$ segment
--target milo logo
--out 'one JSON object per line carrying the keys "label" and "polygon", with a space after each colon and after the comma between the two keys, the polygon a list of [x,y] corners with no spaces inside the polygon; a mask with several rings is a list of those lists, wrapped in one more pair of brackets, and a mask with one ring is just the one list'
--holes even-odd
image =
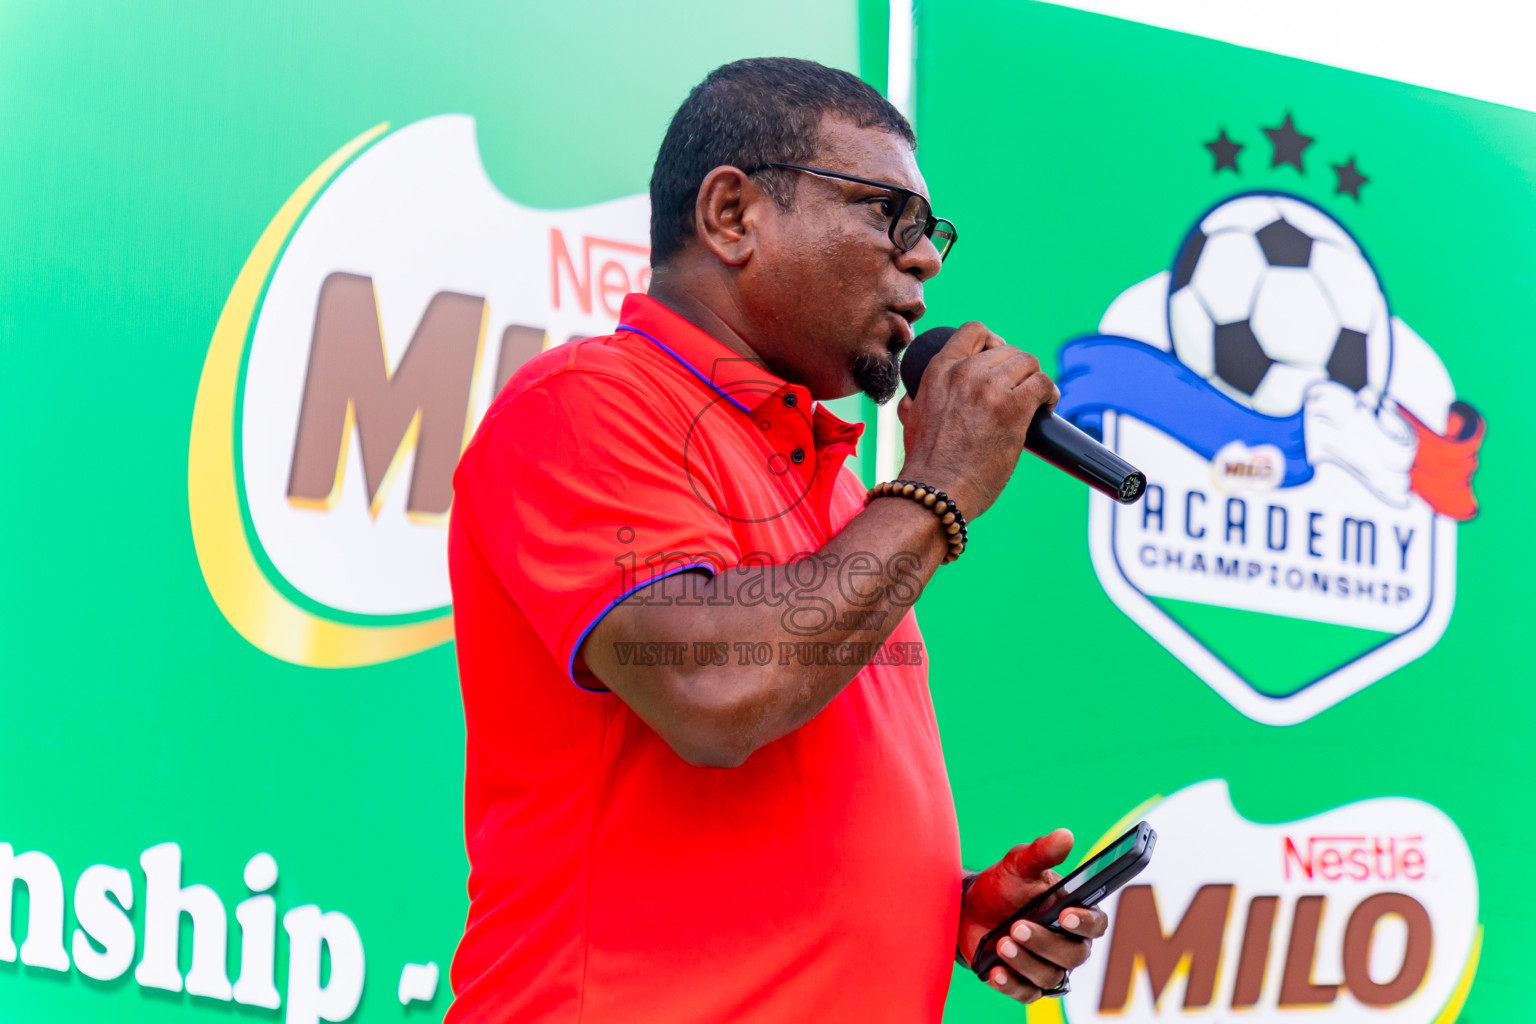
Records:
{"label": "milo logo", "polygon": [[[1366,800],[1293,822],[1264,825],[1247,820],[1232,806],[1225,780],[1194,785],[1131,815],[1149,820],[1158,832],[1158,848],[1147,870],[1105,903],[1112,924],[1088,963],[1077,970],[1059,1011],[1070,1021],[1222,1020],[1229,1011],[1253,1022],[1350,1021],[1431,1024],[1454,1021],[1474,978],[1480,946],[1477,877],[1467,843],[1451,819],[1429,804],[1399,796]],[[1031,1021],[1050,1020],[1050,1009],[1031,1013]]]}
{"label": "milo logo", "polygon": [[323,667],[364,665],[413,654],[452,637],[446,550],[454,468],[477,423],[510,376],[534,355],[565,340],[612,331],[624,296],[649,286],[648,201],[642,194],[573,209],[539,211],[500,193],[481,164],[472,118],[441,114],[387,133],[384,124],[363,134],[321,164],[274,216],[232,288],[209,349],[199,390],[189,460],[189,511],[200,564],[211,594],[233,627],[263,651],[288,661]]}

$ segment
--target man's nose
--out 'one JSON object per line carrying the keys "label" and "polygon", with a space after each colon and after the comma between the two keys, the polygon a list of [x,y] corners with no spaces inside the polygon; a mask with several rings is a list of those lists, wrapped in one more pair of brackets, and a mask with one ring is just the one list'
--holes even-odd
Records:
{"label": "man's nose", "polygon": [[897,260],[898,267],[905,272],[912,273],[921,281],[926,281],[937,275],[942,268],[942,261],[937,248],[931,239],[925,236],[912,249],[898,255]]}

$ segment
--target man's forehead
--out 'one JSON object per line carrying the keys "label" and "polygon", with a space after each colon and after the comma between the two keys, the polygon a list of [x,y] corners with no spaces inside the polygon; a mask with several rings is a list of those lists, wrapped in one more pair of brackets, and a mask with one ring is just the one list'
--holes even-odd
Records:
{"label": "man's forehead", "polygon": [[900,185],[927,197],[926,183],[917,165],[914,153],[903,137],[876,127],[861,127],[848,119],[832,113],[824,116],[820,126],[816,157],[817,165],[825,168]]}

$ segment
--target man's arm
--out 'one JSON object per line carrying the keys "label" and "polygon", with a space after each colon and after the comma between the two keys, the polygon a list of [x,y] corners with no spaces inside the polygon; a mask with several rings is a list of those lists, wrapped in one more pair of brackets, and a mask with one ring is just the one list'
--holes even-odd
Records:
{"label": "man's arm", "polygon": [[[819,550],[797,564],[730,567],[706,582],[685,573],[666,578],[616,606],[591,633],[580,650],[589,668],[692,765],[735,768],[759,747],[808,722],[855,676],[868,658],[848,664],[781,664],[779,644],[883,645],[948,551],[936,515],[913,501],[890,499],[874,502]],[[699,663],[691,654],[694,643],[767,643],[774,655],[766,666],[736,657],[734,645],[728,668]],[[622,664],[619,653],[632,643],[682,643],[690,652],[679,664],[646,667]],[[783,595],[779,603],[743,603],[734,596],[744,592]],[[819,586],[803,588],[801,582],[820,579]]]}
{"label": "man's arm", "polygon": [[[780,643],[883,644],[943,559],[948,548],[936,515],[915,502],[891,497],[873,502],[815,554],[819,584],[806,588],[804,565],[730,567],[706,583],[679,573],[623,600],[598,623],[579,650],[589,669],[692,765],[737,767],[754,751],[811,720],[858,673],[864,663],[804,665],[774,657],[767,665],[703,664],[686,657],[683,664],[639,665],[619,655],[629,643],[769,643],[777,656]],[[1060,397],[1034,357],[1008,345],[977,322],[958,331],[929,366],[917,399],[905,398],[901,406],[908,456],[902,475],[948,492],[967,517],[974,520],[991,505],[1014,470],[1034,411]],[[759,574],[768,594],[794,593],[796,602],[826,610],[825,627],[806,637],[806,622],[788,620],[781,605],[731,600],[752,574]],[[881,567],[878,575],[848,574],[849,559]]]}

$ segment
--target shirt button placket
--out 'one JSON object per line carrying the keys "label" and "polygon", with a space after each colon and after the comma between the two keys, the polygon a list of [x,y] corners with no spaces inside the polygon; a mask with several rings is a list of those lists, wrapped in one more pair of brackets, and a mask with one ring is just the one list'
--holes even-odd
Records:
{"label": "shirt button placket", "polygon": [[[806,449],[802,446],[797,446],[788,454],[793,465],[800,466],[806,461]],[[798,395],[792,390],[786,390],[780,398],[786,408],[793,409],[798,406]],[[804,432],[800,430],[795,430],[796,434]]]}

